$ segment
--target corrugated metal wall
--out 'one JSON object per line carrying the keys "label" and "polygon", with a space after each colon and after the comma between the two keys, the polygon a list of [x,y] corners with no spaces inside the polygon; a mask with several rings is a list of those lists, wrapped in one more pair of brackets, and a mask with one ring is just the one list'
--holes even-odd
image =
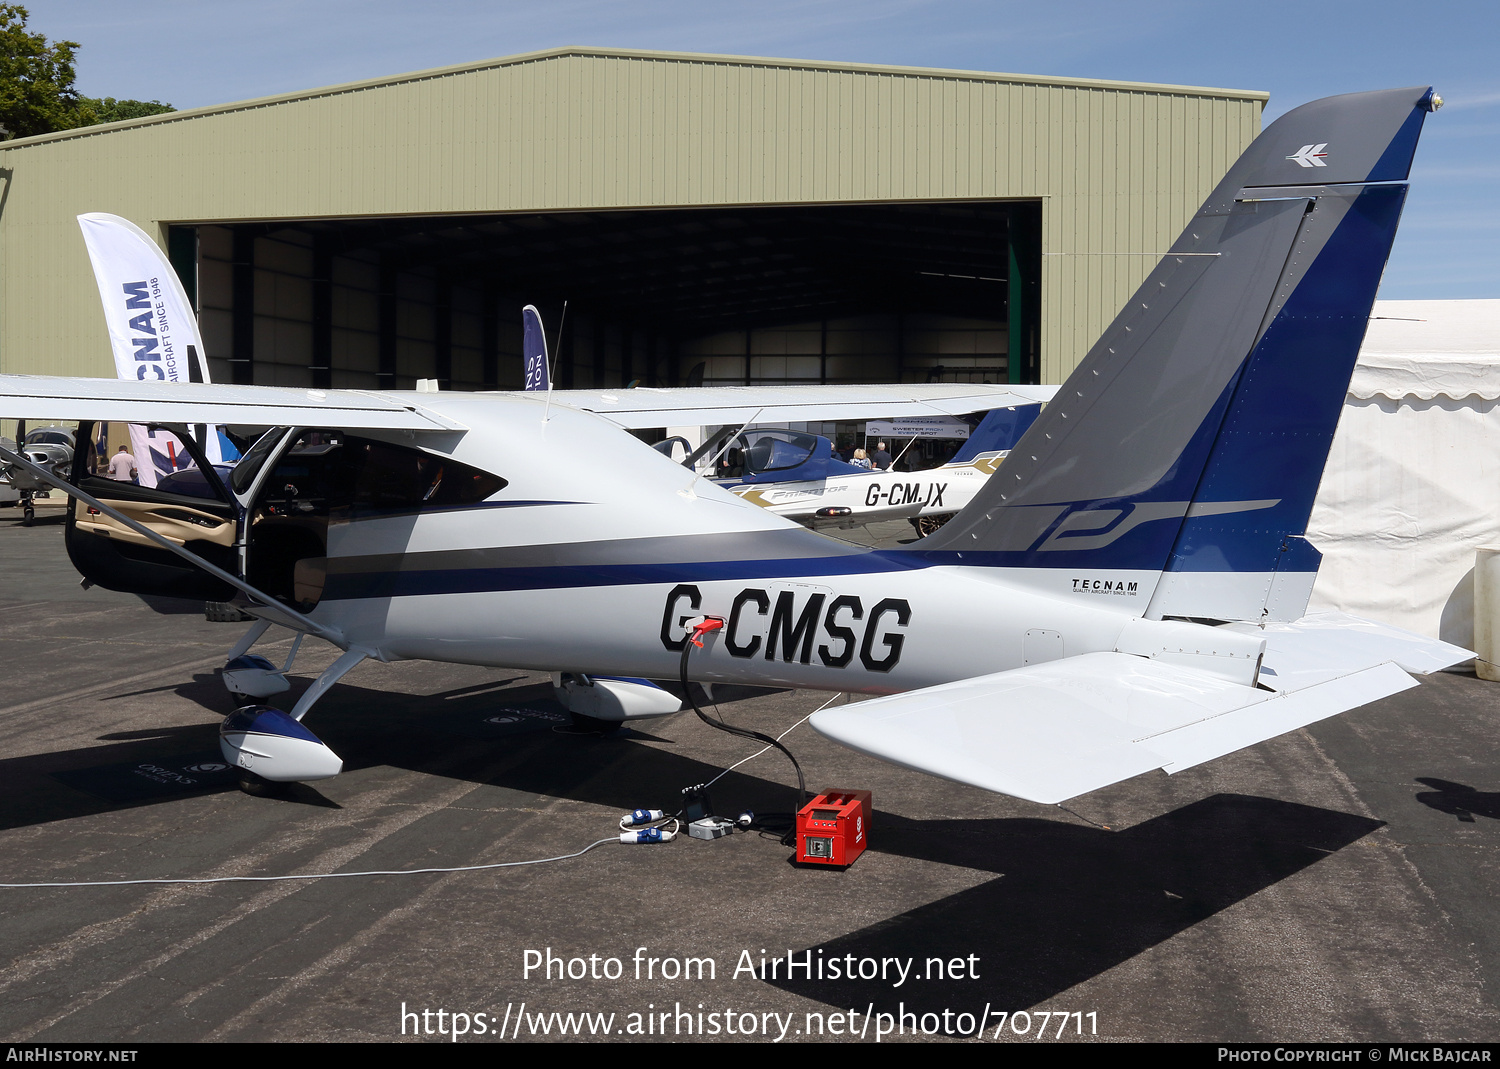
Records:
{"label": "corrugated metal wall", "polygon": [[668,206],[1042,198],[1043,235],[1042,379],[1057,382],[1073,367],[1242,148],[1258,133],[1263,93],[929,70],[573,48],[8,143],[0,151],[0,368],[12,372],[108,375],[111,365],[95,288],[74,216],[87,210],[118,213],[157,235],[170,223]]}

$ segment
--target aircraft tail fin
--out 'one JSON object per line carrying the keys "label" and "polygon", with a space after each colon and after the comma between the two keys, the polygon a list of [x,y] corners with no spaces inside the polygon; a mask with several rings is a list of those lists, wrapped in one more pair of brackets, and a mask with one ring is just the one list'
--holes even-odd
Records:
{"label": "aircraft tail fin", "polygon": [[523,361],[526,391],[547,391],[550,383],[550,371],[545,333],[540,314],[535,306],[527,305],[522,309],[523,335]]}
{"label": "aircraft tail fin", "polygon": [[947,463],[952,464],[968,463],[983,453],[992,453],[1013,448],[1017,441],[1037,418],[1042,409],[1042,404],[1031,404],[992,409],[988,412],[963,445]]}
{"label": "aircraft tail fin", "polygon": [[1303,613],[1319,557],[1303,534],[1406,193],[1405,181],[1424,117],[1442,102],[1426,87],[1329,97],[1290,111],[1255,139],[975,500],[942,530],[918,545],[923,555],[978,564],[1045,569],[1077,587],[1078,575],[1129,574],[1133,610],[1152,616],[1294,619]]}

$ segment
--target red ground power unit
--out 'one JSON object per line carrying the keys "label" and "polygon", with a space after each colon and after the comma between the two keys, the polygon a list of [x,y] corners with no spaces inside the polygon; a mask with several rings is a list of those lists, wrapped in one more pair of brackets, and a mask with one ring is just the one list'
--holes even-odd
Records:
{"label": "red ground power unit", "polygon": [[831,790],[818,795],[798,812],[795,862],[846,867],[852,864],[864,851],[867,846],[873,805],[872,792],[865,790]]}

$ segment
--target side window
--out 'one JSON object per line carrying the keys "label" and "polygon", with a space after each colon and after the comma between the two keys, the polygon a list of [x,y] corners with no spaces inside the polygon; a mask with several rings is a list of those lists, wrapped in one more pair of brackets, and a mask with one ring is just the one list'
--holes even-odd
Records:
{"label": "side window", "polygon": [[72,449],[74,443],[71,436],[61,432],[51,431],[36,431],[26,435],[25,445],[45,444],[65,446]]}
{"label": "side window", "polygon": [[505,479],[439,455],[379,441],[346,437],[343,457],[352,475],[352,518],[400,515],[477,505],[508,484]]}

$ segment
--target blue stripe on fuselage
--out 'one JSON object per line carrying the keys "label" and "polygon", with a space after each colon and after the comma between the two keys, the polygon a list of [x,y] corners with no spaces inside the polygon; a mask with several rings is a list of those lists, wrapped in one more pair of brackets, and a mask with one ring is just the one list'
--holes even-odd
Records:
{"label": "blue stripe on fuselage", "polygon": [[329,574],[322,597],[322,601],[463,593],[788,578],[813,576],[882,573],[927,567],[933,564],[898,551],[872,551],[868,553],[827,557],[739,561],[493,568],[466,568]]}
{"label": "blue stripe on fuselage", "polygon": [[[329,574],[321,600],[327,601],[466,593],[764,580],[891,573],[947,566],[995,567],[1034,566],[1033,555],[990,552],[918,552],[907,550],[873,550],[862,554],[765,560],[493,568],[461,568]],[[1130,568],[1134,565],[1101,562],[1098,552],[1049,554],[1048,566],[1070,569]]]}

